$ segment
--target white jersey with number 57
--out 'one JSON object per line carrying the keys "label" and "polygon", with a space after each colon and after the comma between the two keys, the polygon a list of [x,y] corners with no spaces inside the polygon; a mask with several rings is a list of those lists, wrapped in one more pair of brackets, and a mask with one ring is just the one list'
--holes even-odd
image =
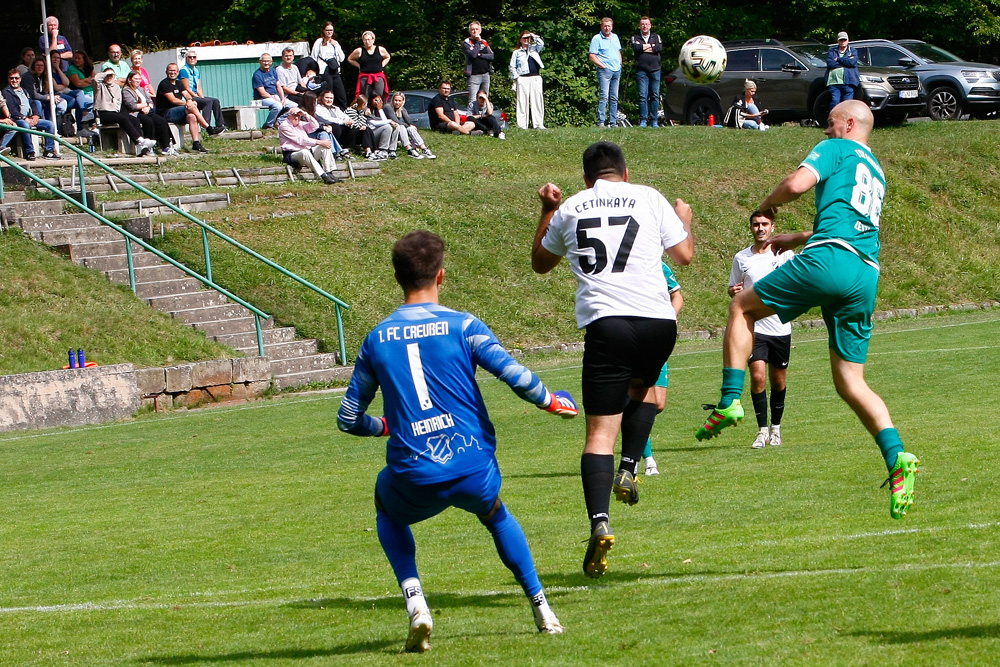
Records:
{"label": "white jersey with number 57", "polygon": [[564,201],[552,218],[541,245],[552,254],[566,257],[578,281],[576,297],[576,315],[578,327],[583,328],[596,319],[611,316],[632,316],[656,319],[676,319],[661,266],[664,250],[683,242],[688,236],[683,224],[668,201],[655,188],[623,182],[598,180],[592,188],[580,192]]}

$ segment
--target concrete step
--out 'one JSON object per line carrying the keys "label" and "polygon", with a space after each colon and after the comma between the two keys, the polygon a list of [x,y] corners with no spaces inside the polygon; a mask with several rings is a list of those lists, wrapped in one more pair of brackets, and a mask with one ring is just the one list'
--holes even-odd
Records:
{"label": "concrete step", "polygon": [[61,198],[57,200],[34,200],[0,205],[0,208],[4,213],[8,220],[15,220],[21,217],[30,216],[48,216],[61,214],[64,202]]}
{"label": "concrete step", "polygon": [[298,357],[272,360],[271,365],[272,373],[276,376],[329,368],[337,365],[336,353],[324,353]]}
{"label": "concrete step", "polygon": [[[110,241],[83,243],[57,244],[56,249],[69,255],[72,261],[79,263],[83,258],[117,255],[123,255],[126,251],[125,241],[119,236],[118,240]],[[140,246],[132,241],[133,252],[147,252]]]}
{"label": "concrete step", "polygon": [[275,374],[274,379],[275,385],[278,390],[306,385],[311,383],[341,381],[349,381],[354,368],[341,366],[340,367],[294,373],[279,376]]}
{"label": "concrete step", "polygon": [[148,304],[159,311],[166,312],[223,305],[230,302],[225,296],[214,290],[203,290],[185,294],[170,296],[155,297],[147,299]]}
{"label": "concrete step", "polygon": [[18,203],[27,201],[27,196],[25,191],[20,191],[4,190],[4,199],[0,202],[0,206],[7,204]]}
{"label": "concrete step", "polygon": [[[135,269],[135,279],[137,284],[170,280],[176,280],[189,276],[185,272],[171,265],[165,263],[153,266],[139,267]],[[107,278],[114,283],[125,284],[129,283],[129,277],[127,269],[121,269],[119,270],[109,270],[104,272]]]}
{"label": "concrete step", "polygon": [[66,214],[47,216],[22,216],[17,222],[24,232],[33,232],[87,228],[96,228],[104,226],[101,222],[86,213],[71,213]]}
{"label": "concrete step", "polygon": [[51,246],[79,243],[90,243],[119,240],[123,239],[122,235],[110,228],[103,225],[95,228],[83,228],[36,232],[31,232],[31,237],[41,241]]}
{"label": "concrete step", "polygon": [[[220,343],[235,349],[246,349],[251,348],[256,351],[257,340],[255,331],[248,333],[224,334],[215,336],[215,339]],[[266,353],[266,346],[278,343],[295,341],[295,329],[292,327],[282,327],[264,330],[262,333]]]}
{"label": "concrete step", "polygon": [[[175,310],[168,312],[172,317],[193,325],[197,323],[240,318],[253,317],[252,311],[237,303],[227,303],[220,305]],[[262,321],[262,326],[267,327]]]}
{"label": "concrete step", "polygon": [[201,281],[194,278],[183,278],[183,279],[152,282],[137,284],[136,289],[136,294],[139,298],[148,299],[155,297],[197,292],[204,289],[204,285]]}
{"label": "concrete step", "polygon": [[[91,269],[103,272],[115,270],[123,270],[127,271],[128,265],[128,259],[126,254],[95,257],[85,257],[76,262],[81,265]],[[153,253],[145,251],[133,253],[133,266],[138,268],[156,266],[162,264],[162,260]]]}
{"label": "concrete step", "polygon": [[[255,335],[256,329],[255,318],[251,317],[247,317],[196,323],[191,326],[203,332],[208,336],[213,337],[230,334],[251,333]],[[269,319],[265,319],[261,318],[261,329],[265,330],[273,326],[273,321]]]}
{"label": "concrete step", "polygon": [[[285,359],[297,357],[301,357],[318,353],[318,341],[315,339],[303,339],[277,343],[265,344],[265,356],[272,360]],[[234,348],[248,356],[257,356],[258,351],[255,342],[253,345],[241,348]]]}

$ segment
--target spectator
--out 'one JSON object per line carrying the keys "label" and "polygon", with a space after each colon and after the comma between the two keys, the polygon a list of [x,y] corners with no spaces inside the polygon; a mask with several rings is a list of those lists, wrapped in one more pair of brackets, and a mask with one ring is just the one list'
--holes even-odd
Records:
{"label": "spectator", "polygon": [[179,70],[178,79],[188,93],[190,98],[197,104],[199,111],[206,121],[214,120],[215,125],[210,125],[207,129],[209,136],[215,136],[226,131],[221,109],[220,99],[206,96],[202,85],[201,74],[197,66],[197,53],[192,49],[186,52],[186,63]]}
{"label": "spectator", "polygon": [[467,110],[467,119],[473,123],[477,129],[485,133],[491,134],[496,138],[503,140],[507,138],[502,130],[499,122],[495,116],[493,116],[494,108],[485,91],[480,90],[477,95],[469,104]]}
{"label": "spectator", "polygon": [[318,98],[318,103],[314,117],[322,124],[331,128],[330,132],[341,146],[341,152],[336,156],[346,160],[350,154],[350,149],[355,145],[356,133],[353,127],[353,120],[339,107],[335,103],[334,93],[329,90],[322,90]]}
{"label": "spectator", "polygon": [[54,16],[49,16],[46,20],[46,33],[39,37],[39,55],[43,54],[47,52],[55,52],[59,54],[62,72],[67,70],[69,65],[72,61],[73,50],[68,41],[65,37],[59,34],[59,20]]}
{"label": "spectator", "polygon": [[117,82],[117,75],[115,69],[110,66],[102,71],[103,79],[99,78],[95,83],[95,99],[94,108],[103,126],[117,124],[127,135],[134,144],[136,155],[141,155],[149,151],[157,143],[153,140],[142,137],[140,124],[137,118],[133,117],[123,110],[123,96],[122,89]]}
{"label": "spectator", "polygon": [[134,49],[130,55],[131,71],[139,73],[142,86],[150,98],[155,100],[156,92],[151,83],[151,80],[147,71],[142,65],[144,58],[144,53],[138,49]]}
{"label": "spectator", "polygon": [[401,92],[395,92],[392,97],[390,107],[387,107],[387,113],[391,113],[403,128],[400,133],[400,140],[412,158],[418,158],[437,159],[427,146],[405,108],[405,95]]}
{"label": "spectator", "polygon": [[463,49],[465,57],[465,73],[467,77],[468,89],[468,98],[470,102],[476,98],[477,93],[482,89],[488,96],[493,68],[494,53],[486,41],[481,38],[481,24],[477,21],[473,21],[469,26],[470,37],[463,40]]}
{"label": "spectator", "polygon": [[126,77],[131,70],[131,62],[122,59],[122,48],[117,44],[112,44],[108,52],[109,58],[101,66],[102,73],[110,69],[115,72],[116,81],[120,87],[124,86]]}
{"label": "spectator", "polygon": [[51,121],[50,114],[46,108],[48,104],[49,96],[44,92],[41,79],[44,78],[45,62],[43,58],[36,58],[27,72],[21,74],[21,87],[28,96],[31,102],[34,113]]}
{"label": "spectator", "polygon": [[348,62],[359,68],[359,75],[355,95],[364,94],[367,99],[371,99],[373,94],[384,97],[389,91],[388,83],[384,70],[385,65],[390,61],[390,55],[384,47],[375,45],[375,34],[371,31],[365,31],[362,35],[363,46],[354,50],[348,58]]}
{"label": "spectator", "polygon": [[327,184],[333,184],[343,180],[330,173],[337,167],[331,151],[332,144],[329,140],[312,138],[308,135],[319,127],[319,123],[302,109],[297,108],[290,111],[278,127],[279,140],[284,162],[298,169],[308,166],[318,178]]}
{"label": "spectator", "polygon": [[274,128],[278,118],[285,109],[297,107],[297,104],[286,99],[278,82],[277,72],[272,69],[272,56],[265,52],[260,58],[260,68],[253,74],[252,83],[254,90],[254,100],[261,100],[263,106],[269,109],[269,114],[262,127],[266,129]]}
{"label": "spectator", "polygon": [[366,159],[374,159],[374,148],[375,144],[373,131],[368,125],[368,116],[366,112],[368,101],[364,95],[357,95],[352,104],[345,110],[345,114],[351,119],[353,128],[355,132],[355,148],[359,142],[363,148]]}
{"label": "spectator", "polygon": [[331,143],[331,149],[335,158],[339,158],[344,159],[349,152],[344,150],[340,144],[334,133],[334,123],[321,119],[318,112],[324,108],[317,104],[318,99],[316,93],[310,91],[303,94],[301,107],[305,110],[308,115],[316,119],[319,124],[319,128],[309,134],[312,138],[319,139],[328,139]]}
{"label": "spectator", "polygon": [[[154,112],[154,106],[151,98],[143,85],[141,73],[134,70],[128,74],[126,87],[122,91],[122,111],[128,114],[139,122],[143,136],[148,139],[155,139],[164,155],[178,155],[177,151],[173,148],[171,134],[167,120]],[[140,153],[152,152],[152,146],[147,145]]]}
{"label": "spectator", "polygon": [[400,133],[400,128],[398,120],[390,119],[384,110],[384,103],[381,97],[377,95],[371,98],[368,110],[368,125],[372,130],[377,148],[374,158],[376,160],[397,159],[396,147],[399,141]]}
{"label": "spectator", "polygon": [[24,73],[29,72],[32,65],[36,57],[35,51],[31,46],[22,48],[20,56],[20,64],[17,65],[17,69],[22,76]]}
{"label": "spectator", "polygon": [[303,73],[294,65],[295,53],[291,47],[285,47],[282,52],[282,62],[274,68],[278,79],[278,85],[281,89],[286,100],[293,102],[297,105],[301,103],[303,93],[309,91],[308,82]]}
{"label": "spectator", "polygon": [[631,45],[635,55],[635,62],[639,104],[639,127],[647,127],[647,118],[651,127],[659,127],[658,119],[661,72],[661,54],[663,45],[659,35],[651,31],[651,21],[649,17],[642,16],[639,23],[639,32],[632,37]]}
{"label": "spectator", "polygon": [[92,107],[93,103],[94,63],[86,52],[82,50],[74,51],[73,58],[73,64],[68,67],[67,74],[74,89],[83,90],[89,101],[88,107]]}
{"label": "spectator", "polygon": [[763,123],[763,116],[768,113],[768,109],[762,109],[756,97],[757,86],[755,82],[751,80],[746,80],[744,86],[744,96],[742,100],[742,104],[743,110],[741,127],[745,129],[757,129],[761,131],[765,131],[770,128]]}
{"label": "spectator", "polygon": [[30,135],[7,129],[7,127],[17,126],[17,124],[12,118],[8,109],[5,96],[0,95],[0,154],[8,153],[10,143],[17,135],[21,136],[23,150],[26,155],[30,152]]}
{"label": "spectator", "polygon": [[342,110],[347,106],[346,92],[341,75],[341,65],[346,59],[344,52],[336,39],[333,23],[328,21],[324,24],[321,35],[313,44],[310,55],[317,63],[319,69],[318,77],[324,88],[331,91],[334,95],[335,104]]}
{"label": "spectator", "polygon": [[57,93],[68,102],[68,109],[76,111],[78,126],[82,127],[85,115],[93,105],[92,94],[89,98],[83,90],[75,89],[68,75],[60,70],[57,65],[61,64],[58,55],[52,52],[51,59],[54,86]]}
{"label": "spectator", "polygon": [[[54,132],[54,126],[52,122],[41,118],[35,111],[28,94],[21,86],[21,75],[15,67],[8,72],[8,85],[4,88],[2,93],[5,100],[10,118],[19,126],[23,128],[36,129],[50,134]],[[54,139],[47,137],[45,141],[45,150],[43,155],[44,159],[58,159],[54,151]],[[27,160],[32,161],[36,159],[32,141],[30,137],[23,140]]]}
{"label": "spectator", "polygon": [[516,115],[518,127],[522,129],[528,129],[529,113],[535,129],[544,129],[544,106],[542,82],[540,71],[544,66],[539,54],[545,46],[541,37],[529,31],[522,31],[518,41],[518,47],[512,54],[509,70],[516,90]]}
{"label": "spectator", "polygon": [[827,57],[827,63],[826,83],[831,95],[830,111],[842,101],[852,100],[854,97],[855,87],[860,85],[860,77],[858,71],[858,55],[856,50],[849,45],[849,38],[847,33],[842,31],[838,35],[838,44],[829,49]]}
{"label": "spectator", "polygon": [[600,32],[592,38],[589,50],[589,59],[596,65],[599,86],[598,127],[605,127],[606,122],[609,127],[617,127],[618,98],[619,84],[622,64],[621,53],[621,44],[618,36],[613,31],[613,22],[612,18],[604,17],[601,22]]}
{"label": "spectator", "polygon": [[186,119],[192,138],[192,150],[203,153],[208,153],[200,141],[200,128],[209,126],[188,92],[179,81],[179,66],[175,63],[170,63],[166,69],[166,78],[159,83],[157,88],[156,105],[157,112],[169,123],[182,124]]}
{"label": "spectator", "polygon": [[467,135],[475,131],[475,124],[467,120],[461,120],[456,104],[450,97],[452,87],[449,81],[442,81],[439,85],[439,94],[432,98],[428,108],[428,116],[431,129],[443,132],[457,132]]}

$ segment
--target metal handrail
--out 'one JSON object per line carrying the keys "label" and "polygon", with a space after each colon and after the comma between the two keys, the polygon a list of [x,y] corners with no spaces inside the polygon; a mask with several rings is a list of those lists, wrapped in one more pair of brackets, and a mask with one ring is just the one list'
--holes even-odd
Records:
{"label": "metal handrail", "polygon": [[[259,354],[264,357],[260,316],[269,320],[270,316],[219,286],[213,281],[208,237],[209,231],[217,237],[333,302],[337,321],[339,350],[341,364],[347,363],[341,308],[350,309],[350,305],[310,282],[244,245],[124,175],[86,152],[55,135],[41,131],[17,126],[5,126],[4,130],[12,130],[52,139],[76,153],[80,178],[80,201],[76,200],[19,165],[4,155],[0,155],[1,161],[96,218],[101,222],[197,279],[254,312],[256,324]],[[138,190],[200,227],[202,232],[206,266],[206,275],[202,276],[159,251],[91,209],[86,204],[86,191],[83,158]],[[131,245],[126,242],[126,252],[129,269],[130,286],[135,290],[134,268],[132,262]],[[3,198],[3,179],[0,173],[0,198]]]}

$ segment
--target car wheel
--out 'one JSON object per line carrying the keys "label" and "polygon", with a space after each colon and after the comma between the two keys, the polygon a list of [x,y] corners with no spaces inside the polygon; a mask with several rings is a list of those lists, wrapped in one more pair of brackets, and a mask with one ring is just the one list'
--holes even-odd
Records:
{"label": "car wheel", "polygon": [[956,120],[960,118],[963,112],[962,103],[957,95],[955,90],[949,87],[944,86],[933,89],[928,96],[927,107],[930,118],[934,120]]}
{"label": "car wheel", "polygon": [[702,96],[692,101],[688,108],[686,119],[687,125],[709,125],[709,116],[714,116],[715,124],[722,124],[723,121],[722,112],[717,102],[708,97]]}
{"label": "car wheel", "polygon": [[827,127],[831,101],[831,96],[828,91],[824,91],[818,96],[814,102],[812,112],[813,118],[817,123],[819,127],[823,128]]}

